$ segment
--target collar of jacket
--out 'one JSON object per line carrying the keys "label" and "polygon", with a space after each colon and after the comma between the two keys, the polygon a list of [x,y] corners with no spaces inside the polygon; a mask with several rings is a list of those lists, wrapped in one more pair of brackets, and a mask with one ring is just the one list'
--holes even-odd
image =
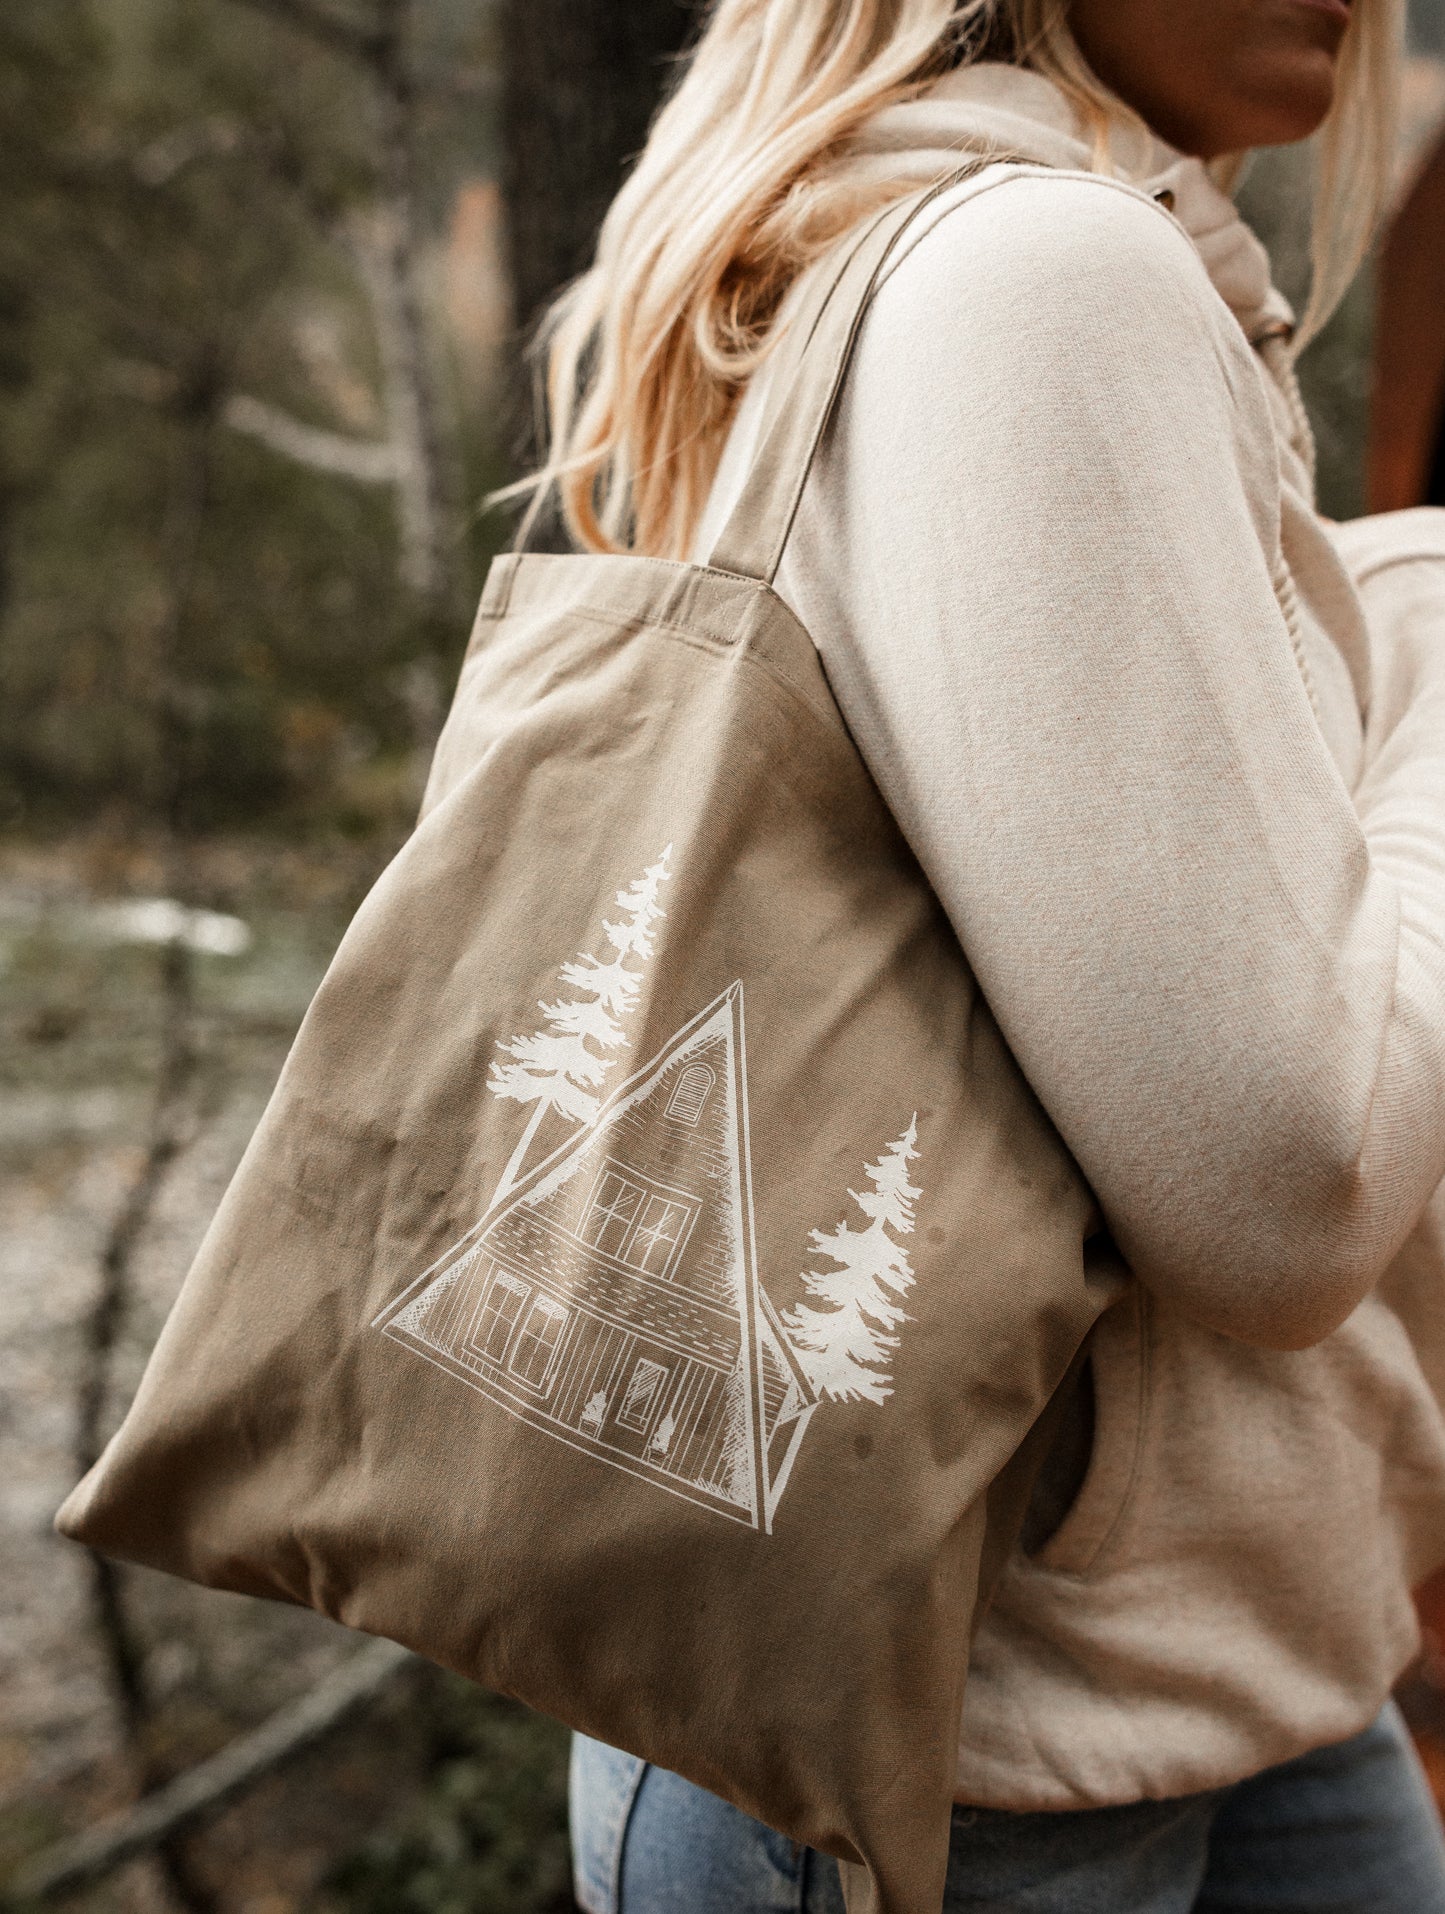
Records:
{"label": "collar of jacket", "polygon": [[951,71],[916,100],[887,108],[868,122],[849,149],[878,171],[927,179],[956,164],[960,153],[997,151],[1045,165],[1085,171],[1109,171],[1162,203],[1188,232],[1215,286],[1253,344],[1293,333],[1294,312],[1272,283],[1267,252],[1199,159],[1184,155],[1145,129],[1122,126],[1112,132],[1107,162],[1096,154],[1094,138],[1072,102],[1044,75],[1003,63],[985,62]]}

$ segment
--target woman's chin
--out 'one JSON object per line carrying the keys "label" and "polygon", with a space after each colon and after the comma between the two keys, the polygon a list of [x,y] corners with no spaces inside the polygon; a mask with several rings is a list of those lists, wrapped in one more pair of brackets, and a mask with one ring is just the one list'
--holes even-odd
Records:
{"label": "woman's chin", "polygon": [[1312,52],[1304,57],[1296,51],[1273,77],[1262,62],[1251,74],[1248,94],[1241,96],[1237,136],[1219,151],[1290,144],[1311,137],[1326,119],[1335,100],[1336,62],[1327,51]]}

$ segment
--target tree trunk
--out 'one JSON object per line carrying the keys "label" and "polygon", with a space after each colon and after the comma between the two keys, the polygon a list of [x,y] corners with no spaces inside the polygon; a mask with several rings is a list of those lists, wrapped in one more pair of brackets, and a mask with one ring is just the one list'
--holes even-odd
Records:
{"label": "tree trunk", "polygon": [[378,155],[382,194],[369,279],[393,437],[399,464],[399,499],[404,577],[429,616],[444,620],[459,609],[454,453],[445,421],[446,408],[425,326],[421,283],[422,219],[417,159],[419,101],[410,70],[413,0],[380,0],[379,17],[380,44],[374,67],[378,86]]}
{"label": "tree trunk", "polygon": [[[524,343],[551,297],[589,264],[600,220],[642,144],[668,78],[671,59],[687,43],[697,14],[692,0],[502,0],[502,187],[507,229],[507,256],[519,342]],[[528,379],[518,374],[515,428],[519,461],[530,463],[536,450]]]}

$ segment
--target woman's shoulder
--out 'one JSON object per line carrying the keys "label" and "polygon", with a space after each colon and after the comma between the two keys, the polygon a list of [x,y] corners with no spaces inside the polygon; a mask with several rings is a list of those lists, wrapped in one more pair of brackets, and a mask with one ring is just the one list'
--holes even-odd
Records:
{"label": "woman's shoulder", "polygon": [[905,236],[875,297],[881,311],[910,315],[924,329],[943,319],[1010,326],[1021,323],[1033,338],[1055,325],[1073,335],[1106,342],[1134,332],[1142,319],[1153,329],[1178,327],[1228,340],[1231,329],[1248,350],[1188,234],[1163,205],[1132,184],[1103,175],[1004,162],[949,189],[920,214]]}
{"label": "woman's shoulder", "polygon": [[[1182,460],[1212,470],[1224,487],[1242,487],[1264,536],[1278,514],[1279,466],[1276,427],[1258,359],[1183,227],[1144,193],[1105,178],[1021,166],[951,191],[922,214],[862,324],[849,375],[844,429],[866,477],[890,445],[905,446],[916,469],[896,481],[932,491],[958,484],[1010,488],[1017,473],[1056,467],[1075,476],[1108,472],[1147,498]],[[1087,487],[1076,483],[1077,510],[1087,510]]]}

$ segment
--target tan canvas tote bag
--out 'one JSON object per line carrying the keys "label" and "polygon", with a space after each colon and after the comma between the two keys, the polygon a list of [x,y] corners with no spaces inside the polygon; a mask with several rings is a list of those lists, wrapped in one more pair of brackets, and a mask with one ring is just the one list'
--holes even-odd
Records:
{"label": "tan canvas tote bag", "polygon": [[797,327],[776,417],[711,566],[622,557],[508,555],[493,565],[417,828],[349,927],[117,1437],[59,1515],[62,1530],[99,1549],[212,1585],[314,1606],[688,1777],[793,1837],[842,1857],[851,1910],[937,1914],[971,1627],[1027,1497],[1035,1426],[1121,1278],[1085,1184],[1008,1053],[948,922],[858,756],[809,638],[770,586],[874,277],[924,194],[873,222]]}

